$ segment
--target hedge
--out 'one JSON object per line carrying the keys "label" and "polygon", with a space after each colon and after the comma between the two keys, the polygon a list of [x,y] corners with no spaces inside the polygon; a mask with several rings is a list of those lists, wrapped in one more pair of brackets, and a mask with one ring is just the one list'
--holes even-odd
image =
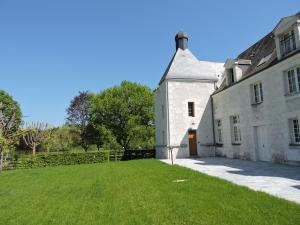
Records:
{"label": "hedge", "polygon": [[88,164],[95,163],[101,163],[111,161],[129,160],[136,159],[155,158],[155,150],[153,149],[151,150],[129,150],[125,151],[121,150],[106,150],[90,152],[57,152],[43,153],[39,153],[34,157],[28,154],[23,154],[17,153],[8,158],[4,169],[7,170],[35,168],[64,165]]}
{"label": "hedge", "polygon": [[104,151],[100,152],[94,152],[72,153],[54,153],[38,154],[34,157],[30,156],[31,157],[25,157],[15,158],[14,165],[15,169],[35,168],[52,166],[65,165],[86,164],[97,163],[101,163],[107,161],[108,161],[111,156],[109,151]]}

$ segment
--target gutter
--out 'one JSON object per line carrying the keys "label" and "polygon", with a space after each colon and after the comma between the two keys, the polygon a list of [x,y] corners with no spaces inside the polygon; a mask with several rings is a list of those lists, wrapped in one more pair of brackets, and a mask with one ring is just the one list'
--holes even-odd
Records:
{"label": "gutter", "polygon": [[213,135],[213,139],[214,153],[214,157],[216,154],[216,142],[215,129],[215,125],[214,110],[213,97],[211,94],[211,105],[212,119],[212,123]]}
{"label": "gutter", "polygon": [[167,116],[166,114],[167,119],[166,117],[167,121],[167,151],[170,151],[171,155],[172,165],[173,163],[173,157],[172,150],[170,146],[170,132],[169,117],[169,97],[168,92],[169,94],[168,89],[168,83],[166,80],[166,103],[167,111],[166,109],[167,114],[166,112]]}

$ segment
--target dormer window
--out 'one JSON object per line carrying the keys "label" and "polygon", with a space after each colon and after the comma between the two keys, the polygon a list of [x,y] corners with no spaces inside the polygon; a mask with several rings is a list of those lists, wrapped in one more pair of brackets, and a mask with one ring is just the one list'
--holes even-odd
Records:
{"label": "dormer window", "polygon": [[292,30],[282,35],[280,39],[280,45],[282,56],[286,56],[287,55],[295,50],[296,50],[296,42],[295,37],[294,30]]}
{"label": "dormer window", "polygon": [[228,85],[230,85],[234,83],[235,81],[234,73],[233,68],[229,68],[231,69],[227,69],[227,73]]}
{"label": "dormer window", "polygon": [[300,40],[299,36],[300,28],[300,13],[297,13],[297,14],[283,18],[280,21],[272,32],[272,37],[274,37],[276,46],[276,51],[278,61],[279,60],[288,56],[295,51],[300,48]]}

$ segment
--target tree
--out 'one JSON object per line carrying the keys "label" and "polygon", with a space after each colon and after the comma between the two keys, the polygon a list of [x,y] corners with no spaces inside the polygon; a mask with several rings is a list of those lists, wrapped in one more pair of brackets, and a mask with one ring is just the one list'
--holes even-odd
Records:
{"label": "tree", "polygon": [[97,147],[98,151],[99,151],[101,147],[105,149],[114,150],[120,149],[121,147],[116,140],[115,136],[112,134],[111,130],[108,129],[104,126],[100,124],[94,124],[90,123],[88,126],[87,130],[89,143],[91,144],[95,144]]}
{"label": "tree", "polygon": [[89,144],[95,144],[98,150],[99,151],[101,147],[104,143],[104,139],[102,127],[99,125],[95,125],[95,126],[91,123],[89,123],[86,130],[87,134],[87,136]]}
{"label": "tree", "polygon": [[[80,143],[80,132],[78,128],[74,126],[68,125],[63,125],[65,126],[54,128],[49,129],[46,131],[46,135],[47,139],[43,141],[41,148],[47,150],[47,152],[52,151],[67,151],[71,149],[71,148],[79,145]],[[50,136],[52,137],[50,139],[49,136]]]}
{"label": "tree", "polygon": [[9,133],[11,133],[16,132],[19,128],[22,122],[22,113],[19,105],[9,94],[2,90],[0,90],[0,101],[1,119],[3,135],[5,136]]}
{"label": "tree", "polygon": [[83,148],[86,152],[89,146],[88,139],[87,127],[90,119],[91,99],[91,95],[86,91],[84,92],[79,92],[79,95],[74,97],[75,98],[71,101],[70,105],[67,110],[67,121],[71,124],[79,128],[80,132],[81,139],[80,144],[82,148]]}
{"label": "tree", "polygon": [[4,162],[4,154],[9,152],[10,151],[10,147],[11,147],[8,140],[7,139],[3,137],[2,133],[0,131],[0,172],[2,171]]}
{"label": "tree", "polygon": [[18,134],[17,132],[22,121],[22,114],[18,103],[9,95],[4,91],[0,89],[0,170],[2,170],[3,166],[3,161],[5,162],[7,157],[9,153],[14,147],[15,141]]}
{"label": "tree", "polygon": [[[149,87],[126,81],[123,81],[120,86],[116,86],[105,90],[97,95],[94,96],[92,102],[91,120],[94,126],[102,126],[107,130],[109,130],[119,144],[126,150],[134,148],[149,146],[149,144],[145,145],[145,141],[150,140],[150,142],[154,144],[154,98],[153,93]],[[146,134],[148,135],[142,138],[140,137]]]}
{"label": "tree", "polygon": [[25,143],[32,151],[33,157],[34,155],[35,157],[38,146],[47,138],[47,134],[46,132],[48,128],[48,126],[46,123],[36,122],[37,123],[32,123],[26,130],[23,135],[23,139]]}

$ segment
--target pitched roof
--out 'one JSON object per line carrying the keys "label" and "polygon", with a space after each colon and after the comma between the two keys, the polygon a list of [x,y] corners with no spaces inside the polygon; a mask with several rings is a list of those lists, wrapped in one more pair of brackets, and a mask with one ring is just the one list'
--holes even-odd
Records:
{"label": "pitched roof", "polygon": [[[253,45],[239,55],[238,54],[237,60],[245,59],[246,60],[251,60],[251,64],[243,74],[241,79],[239,80],[241,81],[271,66],[276,64],[278,62],[275,41],[274,36],[274,32],[280,24],[286,20],[288,20],[292,17],[296,18],[300,18],[300,12],[298,12],[298,13],[292,16],[282,18],[273,31],[269,33]],[[227,88],[226,85],[226,80],[224,79],[220,85],[218,90],[214,93],[220,92],[222,90]]]}
{"label": "pitched roof", "polygon": [[[251,60],[251,65],[249,65],[247,69],[244,71],[240,81],[269,67],[277,63],[277,56],[275,43],[274,36],[271,32],[239,55],[238,54],[237,60],[240,59]],[[223,80],[219,87],[215,92],[216,93],[221,91],[227,88],[228,87],[226,84],[226,79],[223,79]]]}
{"label": "pitched roof", "polygon": [[256,73],[264,69],[277,61],[276,47],[275,44],[274,36],[271,32],[264,37],[256,43],[242,53],[236,58],[240,59],[244,59],[251,60],[251,64],[243,74],[242,79],[254,73]]}
{"label": "pitched roof", "polygon": [[199,61],[193,54],[189,49],[181,50],[183,49],[178,48],[167,68],[164,74],[159,83],[160,84],[165,80],[173,79],[182,80],[208,80],[217,81],[218,77],[222,72],[224,63],[217,63],[205,61]]}

